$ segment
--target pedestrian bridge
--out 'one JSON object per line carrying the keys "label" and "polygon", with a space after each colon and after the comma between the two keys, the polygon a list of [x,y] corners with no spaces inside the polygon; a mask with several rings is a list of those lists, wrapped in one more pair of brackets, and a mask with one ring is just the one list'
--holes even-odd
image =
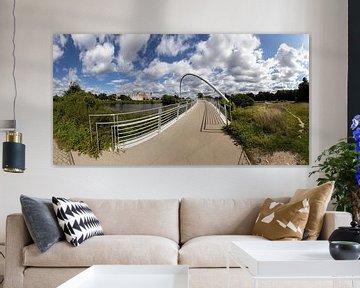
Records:
{"label": "pedestrian bridge", "polygon": [[[111,114],[95,114],[89,115],[89,124],[92,141],[96,141],[97,149],[101,152],[101,136],[107,133],[111,138],[111,148],[116,151],[126,149],[140,144],[147,141],[163,132],[177,121],[188,114],[188,113],[194,106],[198,100],[194,100],[181,103],[163,106],[158,108],[136,111]],[[216,111],[214,113],[221,122],[222,126],[230,124],[230,114],[231,116],[230,106],[222,104],[218,101],[207,99],[211,108],[210,111]]]}
{"label": "pedestrian bridge", "polygon": [[[209,85],[226,100],[218,101],[213,98],[197,99],[151,109],[138,111],[112,114],[103,114],[89,115],[89,125],[92,144],[96,144],[98,151],[105,151],[109,148],[115,152],[125,152],[119,154],[121,158],[121,164],[162,164],[166,165],[181,164],[231,164],[246,165],[250,163],[243,149],[232,140],[223,130],[224,126],[231,123],[231,106],[226,103],[227,99],[221,92],[204,79],[205,84]],[[182,80],[187,76],[194,76],[203,79],[195,74],[187,73],[180,80],[180,96]],[[107,144],[111,138],[111,147],[104,147],[103,138]]]}
{"label": "pedestrian bridge", "polygon": [[237,145],[230,136],[223,131],[225,124],[221,115],[216,107],[208,101],[204,100],[197,100],[187,112],[180,119],[176,121],[168,128],[164,130],[156,136],[141,143],[125,149],[120,150],[116,153],[104,149],[97,159],[82,155],[74,154],[74,160],[76,165],[166,165],[249,165],[250,163],[246,154],[240,145]]}

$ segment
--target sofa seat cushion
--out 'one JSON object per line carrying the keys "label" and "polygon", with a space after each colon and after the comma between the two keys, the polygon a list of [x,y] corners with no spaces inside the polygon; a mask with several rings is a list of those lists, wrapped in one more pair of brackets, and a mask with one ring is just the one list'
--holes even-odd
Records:
{"label": "sofa seat cushion", "polygon": [[128,199],[100,199],[74,198],[73,201],[82,201],[86,203],[96,216],[100,222],[105,235],[152,235],[165,237],[173,240],[179,242],[179,199],[140,199],[136,200]]}
{"label": "sofa seat cushion", "polygon": [[176,265],[178,261],[178,244],[170,239],[158,236],[138,235],[106,235],[102,236],[96,236],[88,240],[78,247],[74,247],[66,241],[62,241],[57,243],[47,251],[41,254],[38,248],[33,244],[24,247],[23,254],[23,263],[25,266],[44,267],[86,267],[97,264],[163,264]]}
{"label": "sofa seat cushion", "polygon": [[[230,246],[232,241],[269,241],[264,238],[259,236],[245,235],[216,235],[214,236],[203,236],[191,239],[182,246],[179,252],[179,264],[186,265],[196,268],[219,268],[227,266],[227,257]],[[234,261],[230,260],[230,267],[238,267]]]}
{"label": "sofa seat cushion", "polygon": [[[207,199],[185,198],[181,200],[180,211],[180,223],[181,243],[184,243],[195,237],[217,235],[247,235],[251,234],[254,224],[264,200],[263,198],[255,199]],[[288,202],[288,198],[277,199],[275,200],[282,202]]]}

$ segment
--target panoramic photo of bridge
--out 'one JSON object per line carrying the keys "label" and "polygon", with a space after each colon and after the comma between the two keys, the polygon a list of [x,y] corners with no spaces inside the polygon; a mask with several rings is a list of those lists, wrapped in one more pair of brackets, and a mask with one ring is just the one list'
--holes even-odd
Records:
{"label": "panoramic photo of bridge", "polygon": [[178,34],[174,35],[146,34],[99,35],[85,34],[55,34],[53,45],[53,120],[54,124],[53,161],[55,165],[101,166],[133,165],[308,165],[309,121],[308,34],[277,35],[225,34]]}

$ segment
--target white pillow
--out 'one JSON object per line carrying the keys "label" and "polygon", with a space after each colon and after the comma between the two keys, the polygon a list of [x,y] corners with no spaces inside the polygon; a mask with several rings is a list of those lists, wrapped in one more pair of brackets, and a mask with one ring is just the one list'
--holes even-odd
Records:
{"label": "white pillow", "polygon": [[90,208],[83,202],[76,202],[63,198],[56,197],[52,197],[52,201],[54,209],[58,222],[60,226],[64,232],[66,240],[75,246],[78,246],[87,239],[99,235],[104,235],[103,230],[98,219],[96,217]]}

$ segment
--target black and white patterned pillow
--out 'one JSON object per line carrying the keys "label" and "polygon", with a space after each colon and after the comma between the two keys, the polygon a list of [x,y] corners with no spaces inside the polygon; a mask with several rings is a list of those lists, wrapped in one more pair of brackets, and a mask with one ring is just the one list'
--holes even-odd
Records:
{"label": "black and white patterned pillow", "polygon": [[78,246],[87,239],[99,235],[104,235],[103,230],[101,226],[99,221],[91,210],[86,203],[82,202],[76,202],[63,198],[56,197],[52,197],[52,201],[55,213],[58,220],[60,226],[63,230],[67,241],[75,246]]}

